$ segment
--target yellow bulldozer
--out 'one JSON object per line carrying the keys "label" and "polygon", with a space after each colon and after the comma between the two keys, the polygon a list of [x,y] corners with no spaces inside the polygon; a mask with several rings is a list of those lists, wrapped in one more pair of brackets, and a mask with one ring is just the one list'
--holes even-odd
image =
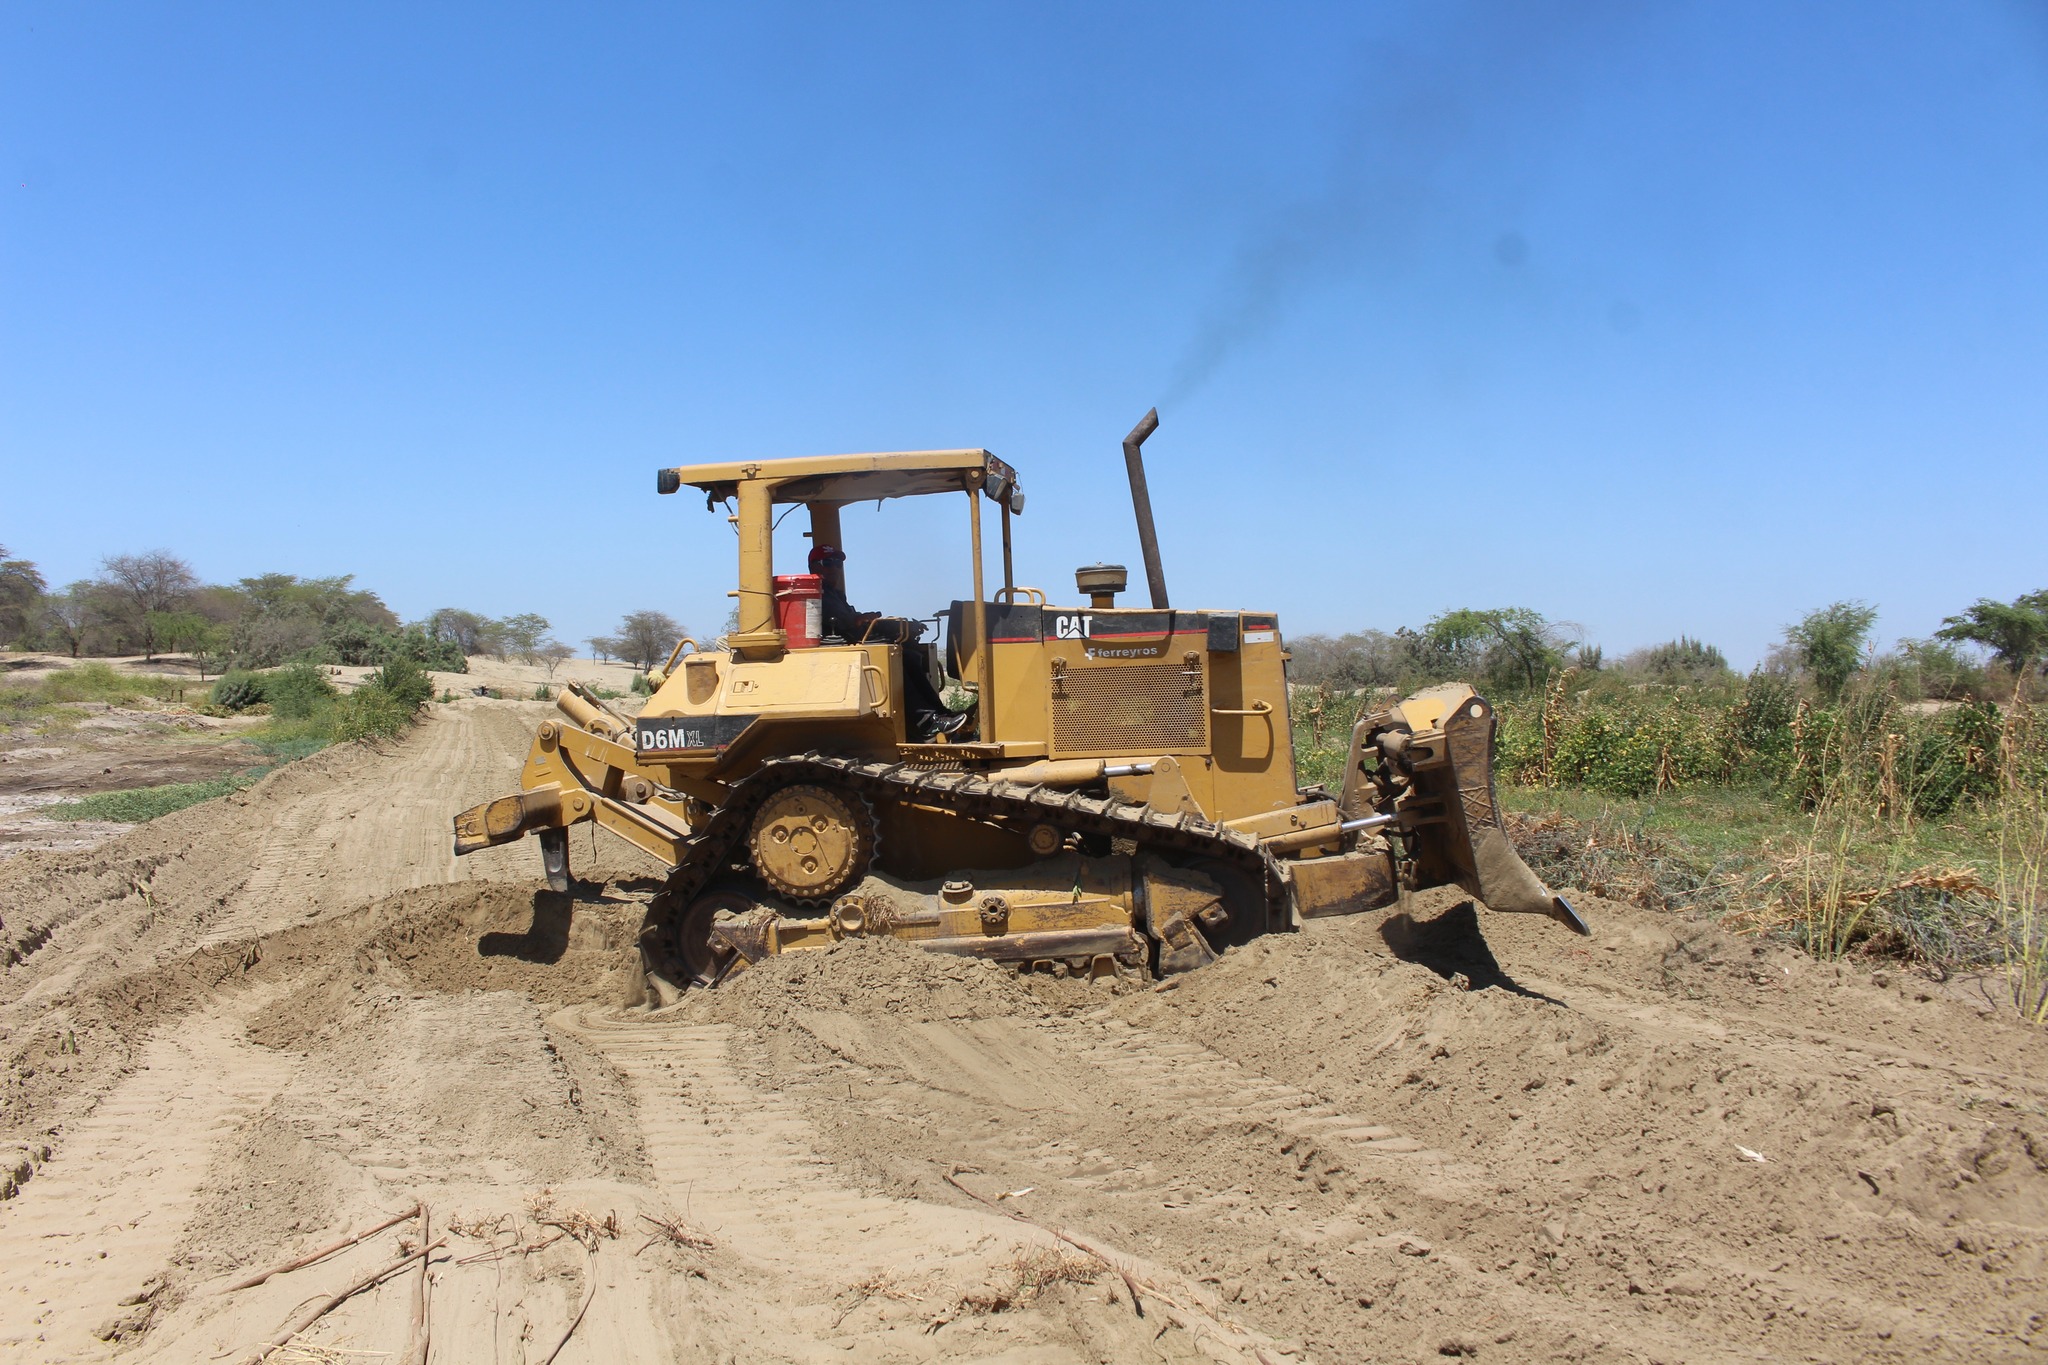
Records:
{"label": "yellow bulldozer", "polygon": [[[1545,913],[1583,935],[1586,923],[1528,869],[1505,836],[1494,795],[1494,709],[1464,684],[1434,686],[1357,722],[1339,789],[1297,785],[1285,648],[1274,612],[1172,608],[1157,545],[1140,447],[1158,422],[1154,411],[1123,441],[1150,606],[1119,605],[1127,572],[1103,563],[1078,570],[1076,606],[1014,581],[1011,531],[1026,502],[1016,469],[981,448],[754,460],[659,469],[658,492],[694,488],[738,530],[737,626],[709,648],[679,640],[638,716],[627,717],[583,684],[568,683],[530,748],[517,793],[463,811],[453,820],[457,855],[537,834],[549,886],[569,891],[568,828],[592,820],[672,869],[640,939],[649,985],[661,999],[717,982],[767,956],[873,935],[1053,974],[1180,973],[1206,964],[1227,947],[1319,917],[1382,908],[1408,890],[1456,883],[1495,912]],[[854,502],[964,494],[971,595],[926,621],[854,611],[846,597],[840,509]],[[797,504],[809,515],[808,573],[776,574],[772,534],[778,510]],[[983,524],[988,502],[1000,513],[1001,588],[986,591]]]}

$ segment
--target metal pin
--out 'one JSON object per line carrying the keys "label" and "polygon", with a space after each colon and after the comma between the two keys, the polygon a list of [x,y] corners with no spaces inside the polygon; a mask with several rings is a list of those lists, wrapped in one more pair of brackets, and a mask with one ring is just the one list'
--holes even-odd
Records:
{"label": "metal pin", "polygon": [[1377,828],[1394,822],[1397,816],[1389,814],[1380,814],[1341,822],[1340,831],[1349,832]]}

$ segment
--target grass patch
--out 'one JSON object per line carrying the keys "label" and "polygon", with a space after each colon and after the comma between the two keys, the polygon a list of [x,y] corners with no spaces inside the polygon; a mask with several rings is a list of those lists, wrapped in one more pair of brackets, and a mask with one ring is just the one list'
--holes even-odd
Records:
{"label": "grass patch", "polygon": [[69,707],[78,703],[98,703],[128,707],[145,700],[180,702],[192,685],[169,677],[122,674],[103,662],[94,661],[67,668],[32,683],[0,686],[0,724],[11,725],[34,721],[61,728],[82,719],[85,714]]}
{"label": "grass patch", "polygon": [[63,821],[104,821],[138,824],[247,788],[268,768],[200,782],[170,784],[90,795],[75,801],[63,802],[42,808],[40,814],[51,819]]}
{"label": "grass patch", "polygon": [[248,706],[268,706],[265,722],[238,737],[258,749],[268,761],[239,774],[201,781],[95,794],[42,808],[41,814],[53,820],[140,823],[246,788],[277,767],[304,758],[338,742],[383,740],[398,737],[414,725],[431,695],[431,683],[416,663],[400,658],[371,676],[351,694],[339,694],[315,665],[301,664],[266,674],[241,674],[234,688],[219,692]]}
{"label": "grass patch", "polygon": [[237,738],[262,752],[269,761],[268,767],[275,767],[307,757],[332,745],[336,738],[331,720],[323,715],[294,720],[273,718]]}
{"label": "grass patch", "polygon": [[1909,833],[1821,822],[1759,792],[1715,792],[1657,799],[1622,798],[1582,792],[1502,786],[1500,794],[1513,840],[1533,869],[1547,882],[1651,910],[1704,915],[1735,929],[1794,941],[1818,957],[1879,956],[1917,960],[1938,974],[2004,962],[2018,942],[2006,931],[1997,885],[1996,832],[1986,820],[1918,827]]}

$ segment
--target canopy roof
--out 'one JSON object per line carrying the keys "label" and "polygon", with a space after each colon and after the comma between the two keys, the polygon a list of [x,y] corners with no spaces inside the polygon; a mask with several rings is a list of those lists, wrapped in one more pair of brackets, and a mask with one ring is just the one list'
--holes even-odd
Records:
{"label": "canopy roof", "polygon": [[[1019,486],[1014,469],[984,449],[826,455],[694,465],[658,470],[658,490],[667,494],[686,484],[701,490],[713,501],[734,496],[740,482],[758,480],[771,483],[774,503],[832,502],[845,503],[983,488],[992,499],[1009,503]],[[1012,509],[1021,510],[1022,498],[1016,497]]]}

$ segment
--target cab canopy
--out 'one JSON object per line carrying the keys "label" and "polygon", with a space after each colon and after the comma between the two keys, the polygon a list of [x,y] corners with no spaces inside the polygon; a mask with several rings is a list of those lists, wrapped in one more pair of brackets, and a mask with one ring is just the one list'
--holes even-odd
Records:
{"label": "cab canopy", "polygon": [[711,503],[736,496],[741,483],[760,481],[770,484],[773,503],[818,503],[839,504],[982,488],[989,498],[1019,514],[1025,501],[1013,468],[984,449],[828,455],[693,465],[658,470],[657,491],[668,495],[685,484],[703,491]]}

